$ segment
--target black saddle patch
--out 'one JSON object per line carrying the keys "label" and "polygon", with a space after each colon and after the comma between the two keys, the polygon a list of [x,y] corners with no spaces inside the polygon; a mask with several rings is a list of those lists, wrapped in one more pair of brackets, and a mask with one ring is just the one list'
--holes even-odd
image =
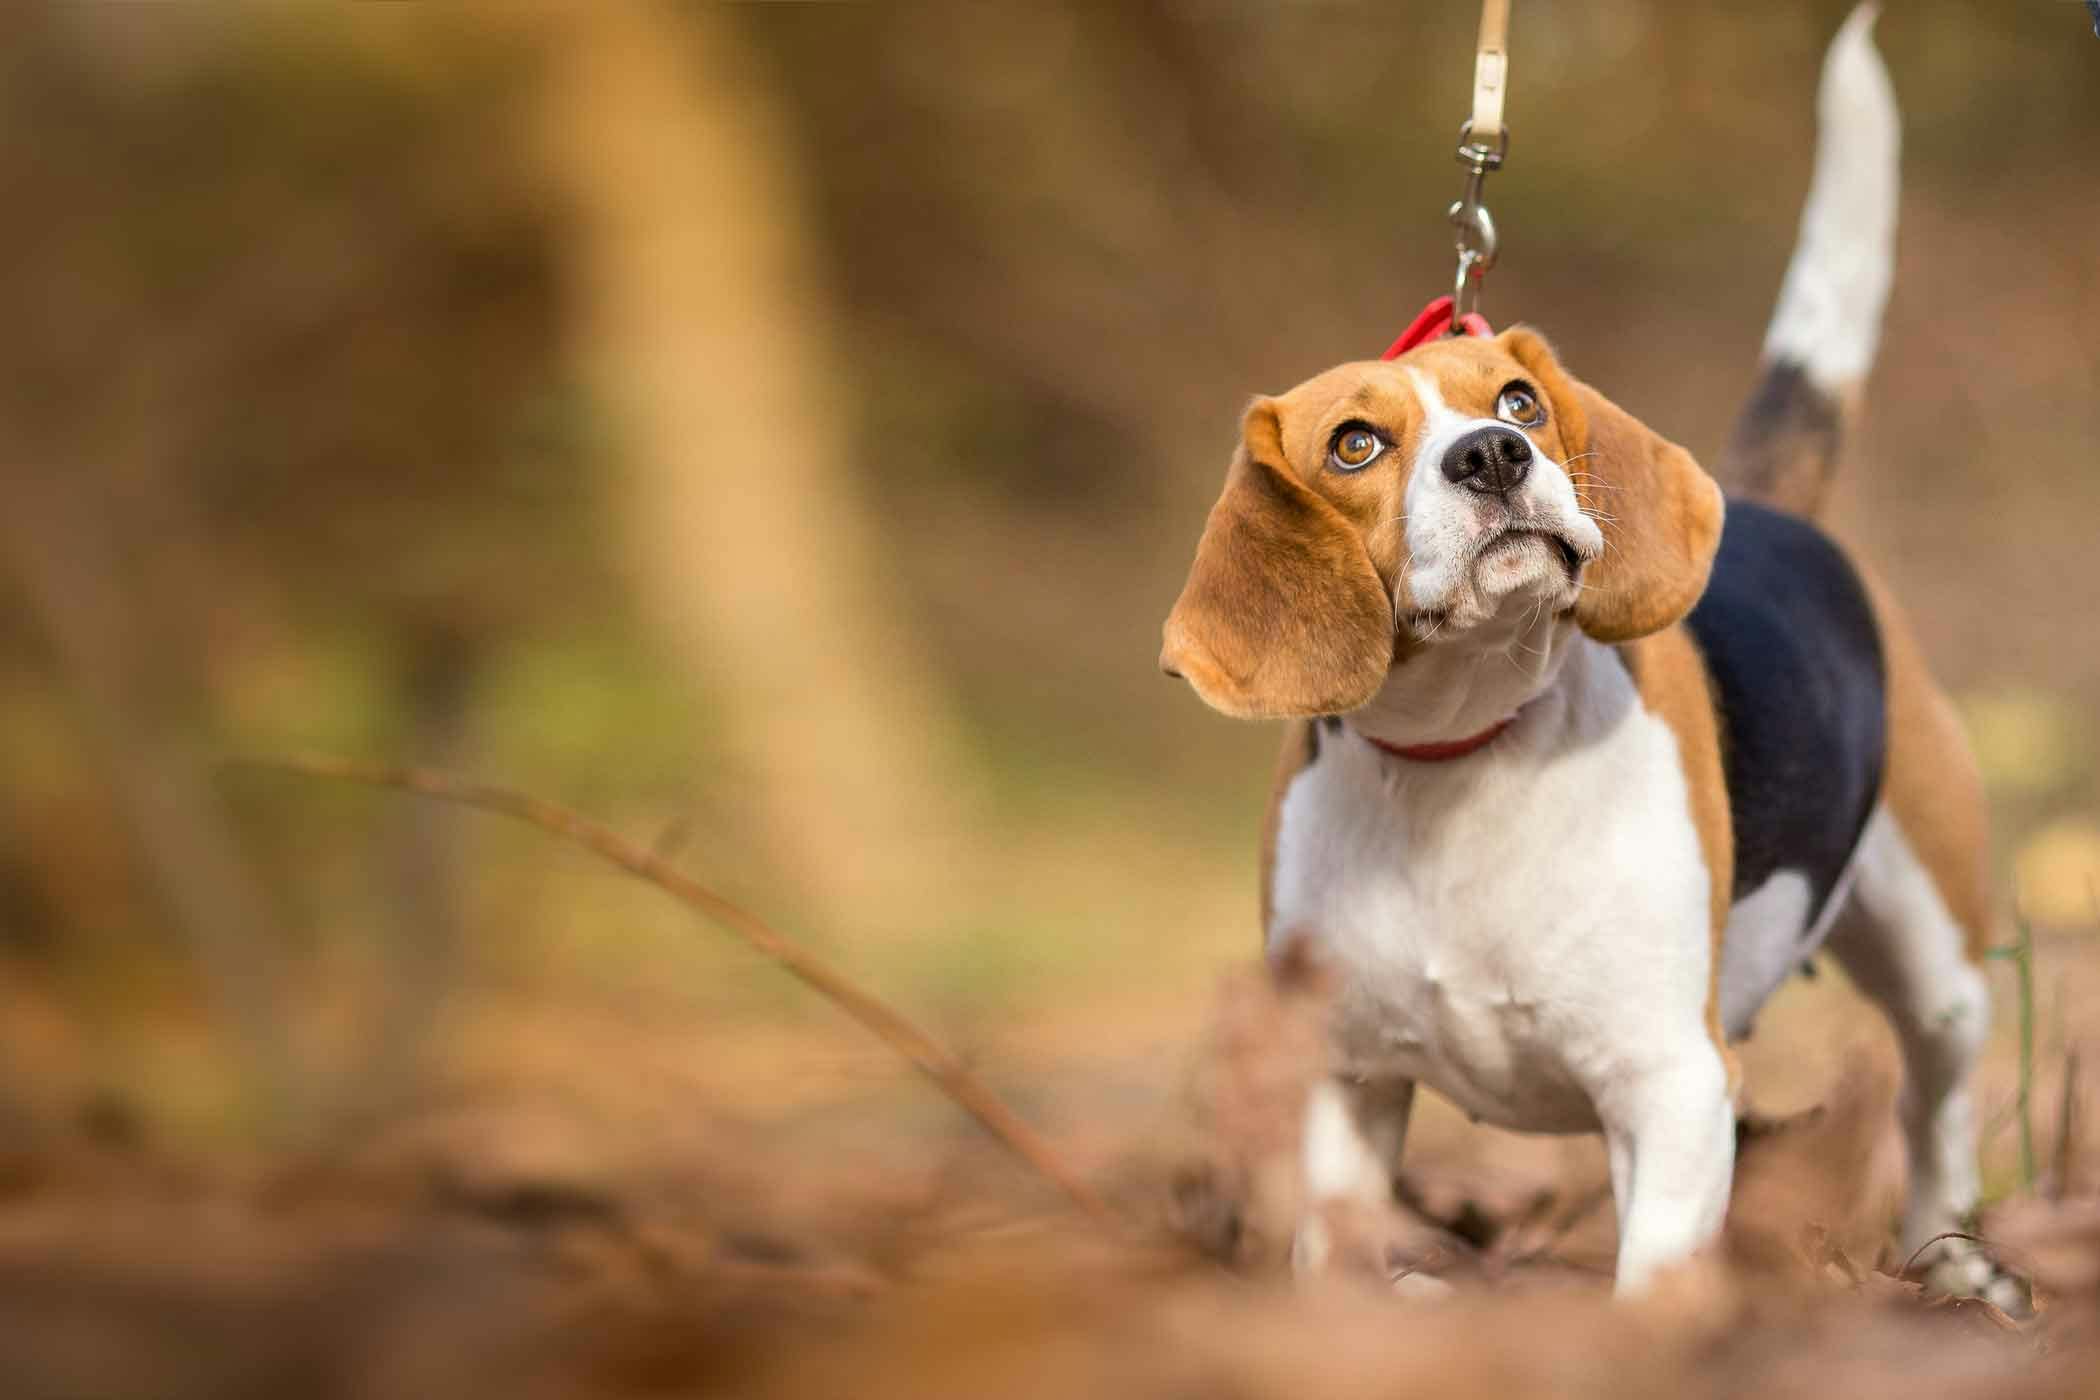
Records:
{"label": "black saddle patch", "polygon": [[1806,521],[1752,502],[1731,499],[1711,582],[1686,622],[1704,656],[1717,703],[1736,849],[1732,898],[1739,901],[1781,869],[1798,870],[1811,885],[1810,925],[1820,915],[1862,834],[1880,792],[1886,749],[1885,682],[1880,640],[1867,595],[1856,573],[1831,541]]}

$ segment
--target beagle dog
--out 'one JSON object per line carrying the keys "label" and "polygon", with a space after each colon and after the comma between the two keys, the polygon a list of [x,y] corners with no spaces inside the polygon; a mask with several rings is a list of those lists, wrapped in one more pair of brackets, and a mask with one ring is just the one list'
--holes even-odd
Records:
{"label": "beagle dog", "polygon": [[[1991,934],[1982,786],[1955,716],[1887,589],[1812,523],[1871,360],[1891,270],[1899,138],[1894,98],[1862,7],[1834,41],[1820,86],[1820,144],[1801,235],[1766,342],[1762,375],[1723,462],[1731,498],[1689,453],[1571,374],[1536,331],[1432,340],[1392,360],[1343,364],[1246,410],[1241,442],[1164,632],[1163,667],[1228,716],[1289,719],[1265,829],[1262,908],[1269,950],[1311,938],[1340,982],[1333,1031],[1357,1128],[1389,1170],[1396,1166],[1416,1084],[1428,1083],[1476,1119],[1521,1130],[1604,1134],[1619,1224],[1618,1289],[1633,1293],[1716,1236],[1731,1194],[1736,1076],[1731,1046],[1782,982],[1824,946],[1895,1025],[1906,1067],[1907,1251],[1959,1226],[1978,1203],[1973,1108],[1963,1083],[1989,1031],[1990,1000],[1979,962]],[[2002,1282],[1968,1245],[1944,1240],[1936,1282],[1973,1293]]]}

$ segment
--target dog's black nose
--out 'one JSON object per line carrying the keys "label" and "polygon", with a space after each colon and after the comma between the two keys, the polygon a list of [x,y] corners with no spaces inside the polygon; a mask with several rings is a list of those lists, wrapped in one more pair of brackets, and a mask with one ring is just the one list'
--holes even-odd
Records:
{"label": "dog's black nose", "polygon": [[1527,476],[1534,457],[1528,437],[1514,429],[1500,426],[1485,426],[1464,434],[1447,451],[1441,463],[1442,472],[1448,480],[1483,494],[1502,495],[1514,490]]}

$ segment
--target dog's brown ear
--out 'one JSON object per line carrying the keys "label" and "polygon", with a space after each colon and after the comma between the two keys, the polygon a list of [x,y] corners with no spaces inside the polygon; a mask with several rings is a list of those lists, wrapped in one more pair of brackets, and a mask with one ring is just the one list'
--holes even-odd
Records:
{"label": "dog's brown ear", "polygon": [[1223,494],[1211,511],[1188,581],[1165,624],[1162,669],[1187,678],[1206,703],[1231,716],[1261,718],[1333,714],[1358,709],[1376,693],[1392,661],[1394,621],[1390,603],[1360,534],[1335,508],[1295,478],[1282,451],[1274,402],[1259,399],[1244,416],[1242,447],[1232,460]]}
{"label": "dog's brown ear", "polygon": [[1661,630],[1687,615],[1704,591],[1721,535],[1725,504],[1719,487],[1685,449],[1664,439],[1594,389],[1567,374],[1543,339],[1526,329],[1505,332],[1505,345],[1532,373],[1551,404],[1568,456],[1568,469],[1582,507],[1596,517],[1606,542],[1603,556],[1588,568],[1576,605],[1576,621],[1592,638],[1609,643],[1623,642]]}

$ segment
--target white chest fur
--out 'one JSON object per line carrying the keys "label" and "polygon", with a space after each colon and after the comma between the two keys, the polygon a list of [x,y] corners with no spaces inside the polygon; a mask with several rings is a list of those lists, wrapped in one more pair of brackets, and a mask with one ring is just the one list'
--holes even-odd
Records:
{"label": "white chest fur", "polygon": [[1352,731],[1325,733],[1318,758],[1293,781],[1281,808],[1275,860],[1270,946],[1299,935],[1317,938],[1339,978],[1337,1037],[1347,1073],[1368,1078],[1399,1077],[1427,1082],[1477,1118],[1532,1131],[1583,1131],[1597,1127],[1594,1099],[1613,1082],[1658,1067],[1657,1059],[1699,1035],[1711,979],[1708,886],[1674,734],[1641,706],[1625,669],[1611,651],[1582,639],[1553,683],[1492,746],[1458,761],[1418,764],[1386,754]]}

